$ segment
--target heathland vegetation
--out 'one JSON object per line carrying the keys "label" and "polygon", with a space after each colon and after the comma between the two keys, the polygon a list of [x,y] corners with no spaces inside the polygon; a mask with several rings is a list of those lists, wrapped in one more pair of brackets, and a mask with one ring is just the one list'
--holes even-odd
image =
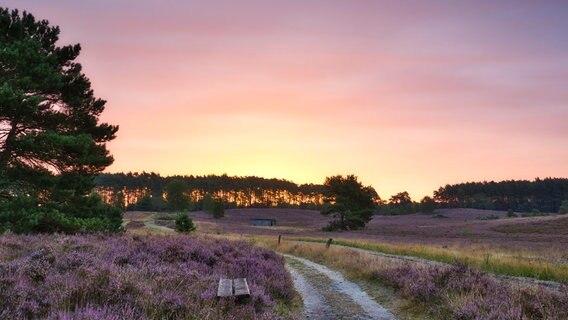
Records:
{"label": "heathland vegetation", "polygon": [[[0,319],[274,319],[278,317],[274,310],[286,310],[293,300],[294,292],[291,279],[284,266],[284,259],[273,252],[242,242],[205,238],[189,237],[137,236],[122,235],[110,236],[21,235],[5,234],[0,236]],[[248,277],[252,296],[248,303],[237,303],[232,299],[216,301],[216,291],[219,277]]]}
{"label": "heathland vegetation", "polygon": [[[257,238],[258,243],[274,250],[310,259],[341,271],[351,279],[365,282],[371,291],[402,318],[466,319],[565,319],[568,315],[568,297],[565,292],[534,285],[520,285],[497,279],[459,262],[448,266],[425,263],[411,263],[392,258],[371,255],[341,247],[333,247],[325,249],[323,245],[293,242],[278,243],[275,239]],[[380,287],[392,289],[396,297],[391,293]],[[397,297],[403,300],[396,301]]]}

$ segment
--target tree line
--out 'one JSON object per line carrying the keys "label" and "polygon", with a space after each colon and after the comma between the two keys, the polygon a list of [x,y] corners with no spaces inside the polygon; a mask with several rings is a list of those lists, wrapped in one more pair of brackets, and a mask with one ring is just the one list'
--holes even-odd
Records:
{"label": "tree line", "polygon": [[187,175],[163,176],[152,172],[130,173],[102,173],[95,179],[97,192],[102,195],[106,202],[110,203],[123,204],[127,209],[138,210],[160,210],[165,209],[166,186],[173,181],[179,181],[184,184],[185,189],[190,197],[192,209],[203,210],[203,200],[211,197],[222,201],[227,208],[242,207],[294,207],[310,209],[318,209],[322,206],[324,197],[324,186],[316,184],[298,184],[282,179],[269,179],[252,176],[245,177],[222,175],[209,175],[201,176]]}
{"label": "tree line", "polygon": [[541,179],[537,178],[533,181],[525,180],[510,180],[498,182],[491,181],[477,182],[469,182],[450,185],[450,184],[440,188],[434,192],[434,198],[438,205],[442,207],[453,208],[458,207],[497,210],[511,210],[519,212],[526,212],[534,210],[538,210],[542,212],[558,212],[562,205],[563,201],[568,200],[568,179],[564,178],[549,178]]}
{"label": "tree line", "polygon": [[387,201],[382,202],[378,207],[378,213],[385,215],[392,215],[407,214],[419,212],[426,213],[433,213],[436,208],[468,208],[517,212],[567,213],[568,209],[568,178],[537,178],[533,180],[509,180],[497,182],[493,181],[469,182],[454,184],[448,184],[433,191],[433,197],[426,196],[419,202],[412,200],[408,192],[401,192],[394,195]]}
{"label": "tree line", "polygon": [[[96,178],[97,190],[108,203],[121,202],[130,210],[166,210],[165,196],[167,183],[178,180],[182,181],[191,200],[191,209],[196,210],[203,210],[203,200],[211,197],[223,202],[226,208],[247,207],[292,207],[321,210],[325,203],[326,184],[296,184],[287,180],[262,178],[252,176],[244,177],[221,175],[189,176],[162,176],[156,173],[130,173],[103,173]],[[433,197],[427,196],[418,201],[413,200],[407,191],[402,191],[392,196],[387,200],[382,200],[376,192],[372,195],[376,206],[375,214],[392,215],[409,214],[418,212],[431,213],[438,208],[469,208],[523,212],[538,210],[544,212],[558,212],[562,206],[563,201],[568,200],[568,178],[551,178],[541,179],[537,178],[533,181],[520,180],[469,182],[443,186],[433,192]],[[116,194],[120,195],[116,201]]]}

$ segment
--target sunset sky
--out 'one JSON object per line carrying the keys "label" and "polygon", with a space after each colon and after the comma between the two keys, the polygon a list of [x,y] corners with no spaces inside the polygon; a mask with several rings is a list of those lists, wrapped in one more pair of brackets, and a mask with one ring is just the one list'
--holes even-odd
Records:
{"label": "sunset sky", "polygon": [[373,185],[383,199],[406,189],[416,201],[444,184],[468,181],[568,177],[568,1],[465,1],[293,0],[220,1],[21,0],[0,2],[0,6],[26,10],[61,27],[61,44],[81,43],[83,50],[80,59],[98,97],[109,100],[102,121],[120,125],[117,139],[108,145],[116,161],[107,171],[154,171],[163,174],[228,174],[283,178],[300,183],[322,183],[327,175],[354,173],[367,185]]}

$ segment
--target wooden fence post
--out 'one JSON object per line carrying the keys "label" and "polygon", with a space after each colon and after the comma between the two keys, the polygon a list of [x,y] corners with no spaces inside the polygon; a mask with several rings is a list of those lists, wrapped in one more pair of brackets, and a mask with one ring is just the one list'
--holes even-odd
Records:
{"label": "wooden fence post", "polygon": [[281,241],[281,235],[279,235],[278,238],[278,245],[280,245]]}

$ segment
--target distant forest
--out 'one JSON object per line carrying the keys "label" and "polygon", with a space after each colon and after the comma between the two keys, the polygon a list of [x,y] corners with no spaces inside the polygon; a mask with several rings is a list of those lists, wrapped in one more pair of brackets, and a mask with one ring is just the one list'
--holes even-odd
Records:
{"label": "distant forest", "polygon": [[[117,203],[129,210],[155,210],[160,211],[165,208],[165,192],[167,184],[175,180],[181,180],[186,184],[188,193],[191,197],[193,210],[200,210],[204,198],[207,194],[224,202],[226,208],[249,207],[290,207],[310,209],[320,209],[324,202],[324,186],[319,184],[297,184],[283,179],[269,179],[251,176],[243,177],[223,175],[190,176],[169,176],[163,177],[158,174],[142,172],[143,173],[103,173],[96,178],[96,190],[107,203]],[[568,200],[568,179],[558,178],[537,179],[533,181],[525,180],[514,180],[498,182],[469,182],[444,186],[435,191],[433,199],[427,196],[419,202],[412,200],[406,192],[402,192],[385,201],[377,197],[378,212],[382,214],[406,214],[420,211],[429,212],[436,208],[472,208],[494,210],[512,210],[518,212],[526,212],[537,210],[544,212],[558,212],[564,200]]]}
{"label": "distant forest", "polygon": [[512,210],[518,212],[527,212],[533,210],[538,210],[542,212],[558,212],[563,201],[568,200],[568,179],[562,178],[552,178],[540,179],[538,178],[533,181],[523,180],[514,180],[498,182],[472,182],[449,185],[440,188],[434,192],[434,199],[440,206],[449,208],[458,207],[498,210]]}
{"label": "distant forest", "polygon": [[193,207],[197,210],[201,209],[203,198],[208,194],[217,199],[222,200],[227,208],[244,207],[292,207],[318,209],[323,203],[323,185],[311,184],[305,184],[299,185],[286,180],[276,179],[269,179],[251,176],[243,177],[220,175],[194,176],[171,176],[163,177],[158,174],[142,172],[144,173],[115,173],[111,174],[103,173],[96,178],[96,190],[106,202],[123,202],[127,209],[136,210],[160,210],[164,208],[164,194],[167,184],[175,180],[181,180],[186,184],[188,192],[193,202]]}

